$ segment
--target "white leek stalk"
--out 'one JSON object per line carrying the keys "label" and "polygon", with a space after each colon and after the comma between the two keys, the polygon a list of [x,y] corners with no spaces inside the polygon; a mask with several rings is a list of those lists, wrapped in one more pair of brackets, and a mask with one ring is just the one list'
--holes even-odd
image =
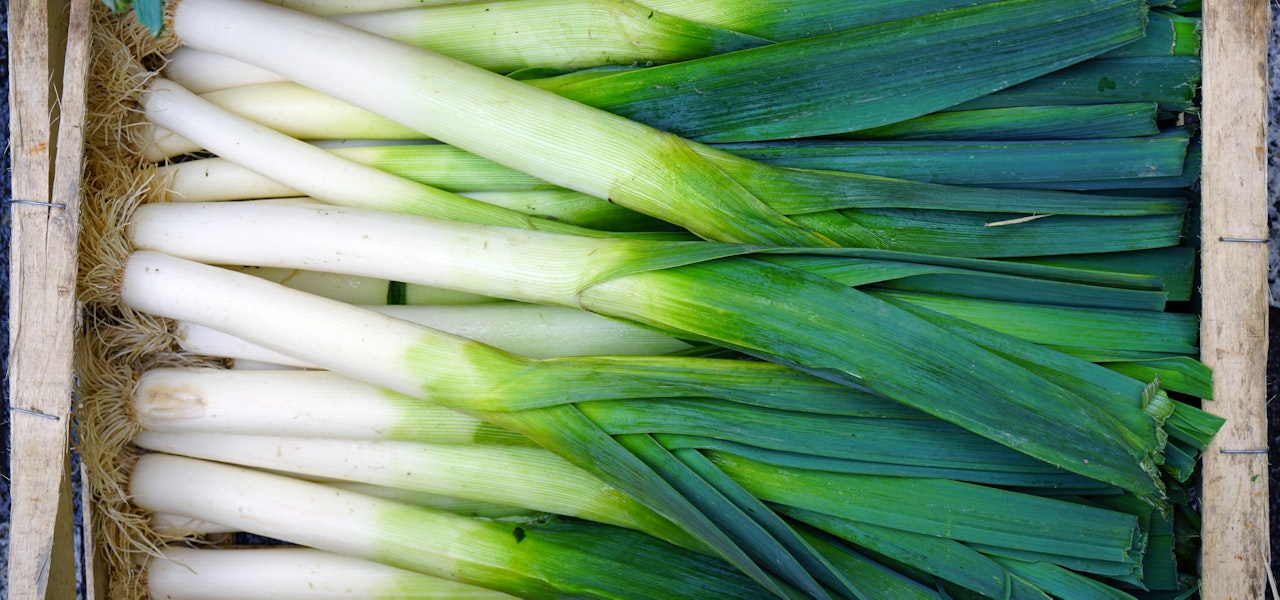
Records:
{"label": "white leek stalk", "polygon": [[440,305],[473,304],[498,301],[498,299],[437,288],[343,274],[297,269],[278,269],[258,267],[237,267],[235,270],[281,284],[291,288],[352,304],[363,305]]}
{"label": "white leek stalk", "polygon": [[482,443],[531,444],[525,438],[459,413],[391,392],[330,372],[220,370],[216,369],[165,368],[148,370],[140,376],[132,395],[133,415],[144,430],[171,433],[215,432],[264,435],[328,437],[343,439],[415,440],[442,443]]}
{"label": "white leek stalk", "polygon": [[295,366],[249,359],[227,359],[226,369],[233,370],[264,371],[267,370],[301,370],[304,368]]}
{"label": "white leek stalk", "polygon": [[163,513],[156,513],[151,516],[150,525],[153,531],[162,537],[179,538],[215,534],[237,533],[235,528],[194,518],[178,515]]}
{"label": "white leek stalk", "polygon": [[477,0],[274,0],[275,4],[295,10],[317,15],[335,15],[407,8],[418,6],[429,6],[458,3]]}
{"label": "white leek stalk", "polygon": [[680,545],[697,548],[698,544],[658,516],[595,477],[542,448],[502,445],[466,444],[440,444],[190,433],[172,434],[142,432],[133,441],[145,449],[284,473],[364,483],[559,514],[640,530]]}
{"label": "white leek stalk", "polygon": [[[535,518],[545,514],[529,509],[439,495],[413,490],[315,477],[296,476],[299,479],[319,483],[335,488],[412,505],[444,511],[463,516],[493,519],[520,519]],[[232,527],[179,515],[155,512],[151,517],[151,528],[162,536],[179,537],[240,532]],[[280,475],[295,476],[286,472],[275,472]]]}
{"label": "white leek stalk", "polygon": [[[335,488],[412,505],[444,511],[462,516],[489,519],[509,519],[524,520],[540,518],[546,514],[525,508],[451,497],[411,490],[344,481],[318,482]],[[216,534],[239,533],[236,528],[184,516],[164,513],[154,513],[151,517],[150,528],[160,536],[175,539]]]}
{"label": "white leek stalk", "polygon": [[[422,340],[423,331],[419,327],[397,319],[338,302],[314,298],[297,291],[294,301],[313,300],[311,309],[304,309],[298,304],[286,306],[270,300],[263,293],[283,289],[273,283],[221,269],[212,268],[198,273],[188,271],[183,262],[155,253],[134,253],[126,267],[126,276],[121,288],[121,299],[138,310],[179,319],[204,319],[224,310],[217,307],[229,300],[252,320],[239,322],[262,333],[262,338],[250,341],[269,344],[272,338],[282,339],[271,330],[307,319],[309,310],[322,311],[309,314],[312,319],[335,310],[356,320],[330,320],[331,326],[290,333],[288,338],[303,348],[312,348],[318,353],[296,352],[298,358],[312,362],[330,362],[342,355],[341,362],[354,373],[365,371],[382,371],[382,377],[364,379],[378,386],[408,394],[420,393],[421,375],[404,362],[404,351]],[[172,304],[183,290],[194,298],[207,298],[205,302]],[[334,340],[345,339],[363,341],[358,347],[349,345],[336,353]],[[461,346],[450,348],[446,342],[440,356],[457,356],[462,353]],[[154,286],[168,280],[178,287],[164,290]],[[446,373],[433,373],[428,378],[450,378]]]}
{"label": "white leek stalk", "polygon": [[546,514],[515,506],[505,505],[446,496],[413,490],[346,481],[331,481],[326,485],[339,489],[364,494],[407,504],[444,511],[462,516],[491,519],[528,520],[542,517]]}
{"label": "white leek stalk", "polygon": [[[391,215],[383,212],[287,201],[236,202],[232,203],[153,204],[140,207],[129,226],[128,235],[136,248],[157,250],[206,263],[316,269],[400,281],[508,298],[518,291],[526,302],[576,307],[574,295],[598,276],[623,266],[634,255],[630,240],[548,235],[532,231],[473,226],[469,224]],[[334,259],[334,241],[341,239],[348,247],[342,259]],[[217,232],[216,237],[202,237],[184,232],[194,227]],[[555,252],[557,265],[553,266],[547,255],[529,256],[533,250]],[[269,224],[274,234],[260,237],[254,227]],[[493,268],[486,272],[476,271],[482,265]]]}
{"label": "white leek stalk", "polygon": [[[340,139],[350,137],[349,132],[360,131],[363,138],[386,140],[422,140],[423,135],[347,103],[301,87],[291,82],[272,82],[211,92],[185,99],[192,101],[197,98],[253,123],[260,123],[288,136],[300,139]],[[220,154],[218,140],[209,136],[210,131],[200,127],[198,123],[184,123],[186,114],[200,116],[195,105],[180,105],[175,108],[182,111],[165,114],[157,111],[148,112],[148,121],[158,128],[151,134],[157,139],[145,151],[145,157],[153,162],[205,149]],[[180,86],[172,80],[160,80],[160,88],[168,89]],[[225,127],[221,122],[210,126]]]}
{"label": "white leek stalk", "polygon": [[178,345],[183,351],[197,355],[227,359],[233,369],[241,370],[270,369],[274,368],[295,369],[315,368],[315,366],[222,332],[196,323],[177,321],[172,328]]}
{"label": "white leek stalk", "polygon": [[254,170],[260,174],[324,202],[465,221],[526,228],[538,228],[569,233],[582,233],[580,228],[533,218],[417,183],[343,159],[324,150],[268,129],[221,109],[167,80],[157,79],[152,81],[141,102],[149,120],[180,135],[194,138],[204,148]]}
{"label": "white leek stalk", "polygon": [[[219,158],[211,158],[184,162],[163,166],[157,170],[157,178],[161,183],[167,202],[194,202],[264,198],[279,198],[304,196],[300,192],[232,162]],[[150,160],[157,160],[161,157],[152,156]]]}
{"label": "white leek stalk", "polygon": [[145,567],[146,581],[151,598],[171,600],[293,600],[384,599],[496,600],[513,598],[504,593],[399,569],[357,558],[307,548],[286,547],[224,549],[206,549],[170,547],[163,550],[163,556],[149,559]]}
{"label": "white leek stalk", "polygon": [[[452,191],[520,191],[538,189],[561,189],[538,179],[442,144],[429,145],[416,149],[412,158],[396,161],[398,146],[382,141],[372,142],[368,145],[332,147],[317,140],[317,143],[335,154],[362,164],[397,163],[397,168],[412,168],[414,179],[431,186]],[[157,174],[165,184],[169,202],[190,202],[302,196],[299,191],[271,180],[225,159],[216,157],[181,162],[159,168]],[[427,152],[438,152],[442,156],[432,160],[426,160]]]}
{"label": "white leek stalk", "polygon": [[194,93],[202,94],[207,92],[249,85],[277,82],[283,79],[280,75],[217,54],[199,51],[189,48],[179,48],[169,53],[166,64],[161,72],[163,76],[176,82]]}
{"label": "white leek stalk", "polygon": [[[668,354],[690,349],[691,345],[669,336],[574,309],[508,302],[469,305],[421,306],[369,305],[370,310],[478,341],[512,353],[535,358],[606,355],[627,356],[648,356]],[[179,323],[177,330],[179,341],[183,348],[194,353],[228,358],[254,360],[290,366],[315,368],[319,366],[263,348],[195,323]]]}

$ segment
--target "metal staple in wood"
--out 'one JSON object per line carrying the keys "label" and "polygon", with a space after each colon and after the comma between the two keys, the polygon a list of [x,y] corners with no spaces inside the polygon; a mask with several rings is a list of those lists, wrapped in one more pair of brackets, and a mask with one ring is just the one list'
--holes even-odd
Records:
{"label": "metal staple in wood", "polygon": [[11,199],[7,199],[0,203],[11,205],[21,204],[50,207],[62,209],[66,209],[66,205],[61,203],[53,203],[29,200]]}
{"label": "metal staple in wood", "polygon": [[15,407],[9,407],[9,411],[20,413],[33,415],[56,421],[60,421],[60,417],[56,415],[52,415],[34,410]]}

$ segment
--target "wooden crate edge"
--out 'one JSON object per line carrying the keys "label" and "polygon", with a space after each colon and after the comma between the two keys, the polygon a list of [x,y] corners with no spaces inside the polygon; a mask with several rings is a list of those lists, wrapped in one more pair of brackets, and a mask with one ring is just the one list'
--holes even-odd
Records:
{"label": "wooden crate edge", "polygon": [[1266,407],[1267,312],[1269,303],[1267,268],[1267,209],[1266,109],[1267,105],[1267,38],[1271,21],[1268,2],[1262,1],[1205,0],[1205,20],[1203,98],[1204,124],[1204,154],[1202,184],[1202,357],[1214,370],[1214,400],[1205,407],[1229,420],[1205,454],[1203,465],[1202,596],[1209,600],[1263,598],[1270,566],[1268,505]]}
{"label": "wooden crate edge", "polygon": [[84,154],[82,132],[88,56],[88,0],[73,3],[45,0],[21,0],[10,5],[11,57],[11,147],[14,203],[3,208],[12,212],[10,334],[10,415],[12,495],[8,589],[10,599],[74,597],[76,577],[69,478],[68,442],[73,385],[72,356],[76,323],[75,285],[80,174]]}

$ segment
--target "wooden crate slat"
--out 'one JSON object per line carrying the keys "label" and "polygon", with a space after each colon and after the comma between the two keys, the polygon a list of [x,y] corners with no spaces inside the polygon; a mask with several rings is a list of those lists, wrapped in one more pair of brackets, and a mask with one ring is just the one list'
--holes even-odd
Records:
{"label": "wooden crate slat", "polygon": [[1266,243],[1230,240],[1264,240],[1267,236],[1267,161],[1266,157],[1267,35],[1271,23],[1268,3],[1262,0],[1208,0],[1204,1],[1203,90],[1204,137],[1202,255],[1202,359],[1214,369],[1214,400],[1205,407],[1228,420],[1206,453],[1203,464],[1203,598],[1218,600],[1263,598],[1269,559],[1267,455],[1247,451],[1267,449],[1265,366],[1268,341],[1267,310],[1269,295],[1266,279],[1268,256]]}
{"label": "wooden crate slat", "polygon": [[[23,411],[10,412],[12,498],[8,584],[11,599],[74,597],[76,566],[72,536],[68,444],[73,378],[72,359],[76,317],[75,287],[79,190],[83,152],[84,99],[89,47],[87,0],[77,0],[68,22],[65,2],[23,0],[10,4],[11,60],[11,152],[13,163],[13,197],[18,200],[51,203],[61,207],[17,203],[10,207],[12,230],[10,310],[10,405]],[[51,89],[51,82],[62,82],[65,73],[67,83]],[[53,119],[60,121],[55,141]]]}

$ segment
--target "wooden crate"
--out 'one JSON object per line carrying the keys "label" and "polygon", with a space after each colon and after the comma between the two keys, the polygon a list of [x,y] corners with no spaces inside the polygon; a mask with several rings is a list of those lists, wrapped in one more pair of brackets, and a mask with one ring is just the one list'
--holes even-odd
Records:
{"label": "wooden crate", "polygon": [[84,154],[82,131],[88,50],[88,1],[20,0],[9,3],[11,116],[12,204],[2,207],[12,215],[9,364],[11,493],[12,501],[8,582],[10,598],[75,598],[76,565],[74,560],[68,451],[70,415],[74,386],[72,352],[77,316],[75,291],[80,173]]}
{"label": "wooden crate", "polygon": [[[10,3],[11,117],[14,203],[2,208],[12,213],[13,232],[10,316],[11,486],[13,500],[8,585],[11,599],[74,598],[77,566],[73,557],[68,462],[70,411],[74,389],[72,348],[77,326],[75,282],[90,7],[98,0],[14,0]],[[1215,400],[1207,407],[1228,420],[1205,456],[1203,466],[1203,597],[1214,600],[1263,598],[1269,566],[1268,488],[1265,401],[1265,360],[1267,348],[1267,206],[1266,179],[1267,33],[1272,20],[1265,0],[1205,0],[1203,111],[1202,358],[1215,369]],[[89,597],[106,597],[88,580]]]}

